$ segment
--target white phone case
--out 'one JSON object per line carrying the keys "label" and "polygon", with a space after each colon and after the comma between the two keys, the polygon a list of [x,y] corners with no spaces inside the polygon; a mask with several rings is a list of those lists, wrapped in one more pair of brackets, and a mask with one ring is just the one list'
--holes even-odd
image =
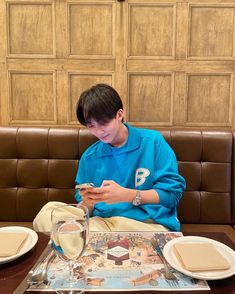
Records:
{"label": "white phone case", "polygon": [[94,186],[94,184],[92,183],[85,183],[81,184],[77,185],[76,184],[75,189],[80,189],[78,190],[83,189],[93,188]]}

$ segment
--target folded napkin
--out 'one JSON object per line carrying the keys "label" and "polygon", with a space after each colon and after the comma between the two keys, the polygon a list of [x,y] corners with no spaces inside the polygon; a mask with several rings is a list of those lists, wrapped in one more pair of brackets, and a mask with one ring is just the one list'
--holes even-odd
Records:
{"label": "folded napkin", "polygon": [[213,244],[207,243],[175,243],[174,246],[174,251],[177,258],[180,262],[184,268],[190,271],[201,271],[222,270],[230,269],[230,265],[226,258],[217,250]]}
{"label": "folded napkin", "polygon": [[60,247],[61,252],[66,258],[74,260],[78,258],[82,253],[85,248],[86,240],[87,242],[86,236],[87,232],[84,230],[83,226],[78,223],[73,223],[72,221],[69,223],[65,223],[61,225],[58,231],[52,231],[51,234],[53,240],[55,244],[55,245]]}
{"label": "folded napkin", "polygon": [[0,232],[0,257],[7,257],[12,256],[18,253],[24,242],[27,239],[28,233],[24,232]]}

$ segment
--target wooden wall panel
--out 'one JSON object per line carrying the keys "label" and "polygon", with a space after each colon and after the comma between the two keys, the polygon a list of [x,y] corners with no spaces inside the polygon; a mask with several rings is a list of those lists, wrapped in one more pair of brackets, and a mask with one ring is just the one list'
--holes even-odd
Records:
{"label": "wooden wall panel", "polygon": [[128,56],[144,56],[173,57],[175,52],[175,7],[174,5],[161,5],[157,4],[153,5],[143,4],[140,5],[136,4],[132,4],[129,8],[129,52]]}
{"label": "wooden wall panel", "polygon": [[200,74],[196,75],[188,75],[188,82],[187,105],[187,122],[192,123],[192,122],[201,124],[205,123],[208,125],[231,125],[231,117],[230,113],[232,97],[232,80],[231,75],[227,75],[223,74],[219,75],[206,75]]}
{"label": "wooden wall panel", "polygon": [[21,3],[19,2],[13,3],[9,2],[7,6],[7,12],[8,44],[8,55],[20,57],[20,55],[28,56],[32,55],[40,57],[40,55],[44,56],[48,56],[53,55],[54,47],[54,30],[53,3],[43,3],[39,4],[30,2],[29,3],[25,2]]}
{"label": "wooden wall panel", "polygon": [[170,125],[172,122],[172,106],[173,84],[173,75],[164,73],[158,73],[154,74],[130,74],[129,79],[129,121],[136,123],[143,121],[147,123],[152,123],[157,121],[162,124],[166,125]]}
{"label": "wooden wall panel", "polygon": [[218,6],[190,6],[190,25],[189,48],[189,57],[196,58],[232,58],[234,52],[233,48],[234,40],[234,7],[231,6],[229,7],[222,5]]}
{"label": "wooden wall panel", "polygon": [[114,38],[114,19],[113,8],[111,4],[86,4],[83,3],[79,4],[69,4],[69,35],[70,55],[76,55],[93,56],[91,55],[113,56],[114,46],[113,42]]}
{"label": "wooden wall panel", "polygon": [[36,121],[40,121],[40,123],[56,123],[56,100],[54,87],[55,81],[53,72],[41,72],[37,73],[29,72],[9,72],[10,90],[9,96],[10,98],[10,102],[11,122],[24,123],[32,123]]}

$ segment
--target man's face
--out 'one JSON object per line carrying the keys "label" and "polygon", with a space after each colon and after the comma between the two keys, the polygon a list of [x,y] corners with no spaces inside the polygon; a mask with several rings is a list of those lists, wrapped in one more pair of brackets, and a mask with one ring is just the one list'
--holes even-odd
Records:
{"label": "man's face", "polygon": [[120,127],[122,125],[123,111],[119,110],[116,115],[117,116],[106,123],[99,123],[96,121],[92,119],[88,124],[87,122],[87,127],[92,134],[105,143],[110,144],[115,146],[116,143],[118,143]]}

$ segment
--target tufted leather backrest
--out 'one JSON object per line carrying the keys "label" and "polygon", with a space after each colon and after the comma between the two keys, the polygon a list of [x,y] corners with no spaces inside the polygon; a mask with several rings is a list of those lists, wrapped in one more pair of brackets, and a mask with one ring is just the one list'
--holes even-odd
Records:
{"label": "tufted leather backrest", "polygon": [[60,129],[38,128],[7,128],[2,127],[0,130],[0,220],[11,221],[15,220],[22,221],[28,221],[32,220],[43,205],[49,201],[53,200],[57,200],[69,202],[74,201],[74,179],[78,165],[79,143],[79,130],[71,129],[64,130]]}
{"label": "tufted leather backrest", "polygon": [[231,206],[232,194],[232,167],[233,145],[233,137],[231,132],[227,131],[188,131],[179,130],[171,132],[171,145],[175,152],[179,163],[179,171],[186,178],[187,187],[179,206],[179,217],[182,223],[208,223],[227,224],[231,222],[232,212]]}
{"label": "tufted leather backrest", "polygon": [[[35,216],[42,206],[49,201],[74,202],[74,181],[80,158],[85,149],[96,140],[86,129],[41,128],[9,127],[0,127],[0,221],[32,221]],[[162,133],[175,152],[178,160],[180,173],[186,178],[187,188],[178,207],[179,217],[182,223],[235,224],[235,204],[234,195],[235,183],[233,170],[234,166],[234,133],[227,131],[192,130],[176,129],[163,129]]]}

